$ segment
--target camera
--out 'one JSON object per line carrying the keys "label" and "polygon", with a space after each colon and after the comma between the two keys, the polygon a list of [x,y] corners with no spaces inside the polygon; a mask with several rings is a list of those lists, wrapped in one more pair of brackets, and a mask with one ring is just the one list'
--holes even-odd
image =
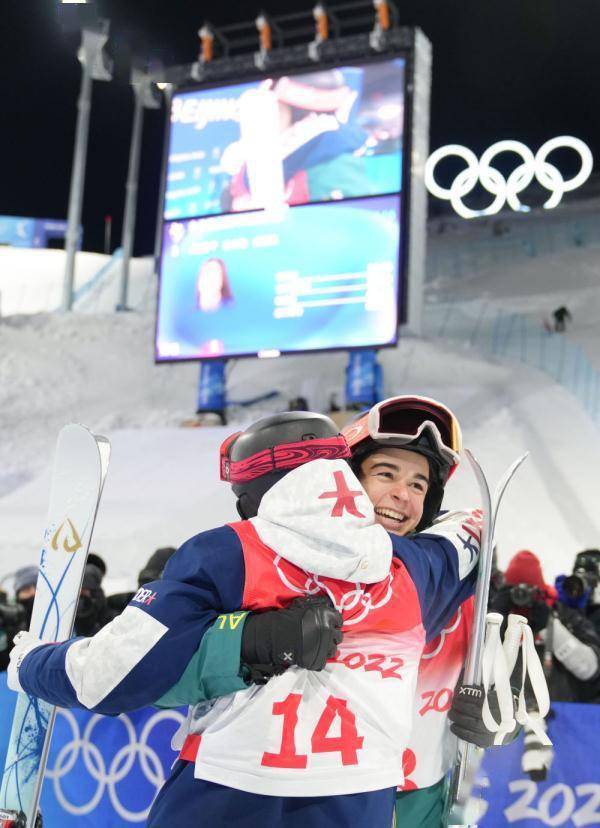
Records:
{"label": "camera", "polygon": [[22,630],[27,629],[28,625],[28,614],[25,608],[19,604],[0,603],[0,670],[2,671],[6,669],[8,665],[8,655],[15,637]]}
{"label": "camera", "polygon": [[512,586],[509,593],[512,604],[516,607],[531,607],[535,604],[544,601],[544,596],[539,588],[530,584],[524,583],[520,583]]}
{"label": "camera", "polygon": [[573,574],[565,577],[562,586],[565,593],[569,598],[578,599],[582,597],[586,592],[590,592],[594,590],[598,583],[598,574],[582,567],[574,569]]}
{"label": "camera", "polygon": [[8,631],[19,631],[27,626],[27,612],[24,607],[18,604],[0,604],[0,627]]}

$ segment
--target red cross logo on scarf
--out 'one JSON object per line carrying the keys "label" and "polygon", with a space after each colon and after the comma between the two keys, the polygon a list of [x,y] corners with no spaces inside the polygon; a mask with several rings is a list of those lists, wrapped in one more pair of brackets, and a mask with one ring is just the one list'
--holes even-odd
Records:
{"label": "red cross logo on scarf", "polygon": [[332,517],[342,517],[345,508],[351,515],[362,518],[365,516],[359,512],[355,503],[355,498],[364,494],[362,490],[350,490],[348,486],[342,471],[334,471],[334,476],[336,488],[334,491],[325,492],[319,495],[319,499],[336,498],[331,514]]}

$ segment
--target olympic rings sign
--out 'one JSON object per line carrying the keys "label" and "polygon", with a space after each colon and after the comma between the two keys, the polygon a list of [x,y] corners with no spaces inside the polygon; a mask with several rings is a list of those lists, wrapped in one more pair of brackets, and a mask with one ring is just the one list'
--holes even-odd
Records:
{"label": "olympic rings sign", "polygon": [[[122,714],[115,720],[110,720],[110,726],[115,727],[114,722],[119,721],[124,728],[125,744],[106,760],[102,754],[93,735],[94,728],[106,719],[96,713],[88,720],[82,734],[74,714],[67,710],[57,709],[57,715],[65,719],[73,737],[61,747],[52,765],[46,771],[47,777],[52,780],[56,799],[66,813],[83,817],[96,809],[107,791],[113,809],[124,821],[134,823],[145,822],[152,803],[148,802],[147,807],[138,811],[132,811],[121,802],[117,785],[122,781],[127,788],[126,778],[137,761],[143,775],[153,788],[155,796],[165,782],[165,775],[160,757],[149,743],[149,738],[156,725],[165,720],[171,720],[179,727],[185,718],[177,710],[164,710],[154,713],[145,723],[139,736],[129,716]],[[95,783],[95,789],[87,801],[81,804],[71,802],[63,788],[63,777],[67,777],[77,763],[82,761],[87,773]]]}
{"label": "olympic rings sign", "polygon": [[[542,186],[551,192],[551,196],[543,205],[547,210],[556,207],[560,202],[564,193],[575,189],[583,184],[591,174],[593,166],[593,156],[587,145],[581,140],[571,136],[559,136],[543,144],[535,155],[525,144],[514,140],[505,140],[495,143],[484,152],[479,160],[473,152],[462,145],[452,144],[441,147],[430,155],[425,166],[425,184],[431,194],[441,199],[450,201],[456,213],[465,218],[471,218],[496,214],[507,204],[513,211],[528,212],[530,208],[520,202],[518,194],[527,188],[535,176]],[[548,155],[558,148],[571,148],[580,155],[581,167],[577,175],[565,181],[557,167],[547,161]],[[435,180],[434,171],[439,161],[450,156],[456,156],[464,160],[468,166],[457,175],[449,189],[440,186]],[[478,181],[494,198],[491,204],[483,210],[474,210],[464,205],[463,197],[473,190]],[[512,152],[520,158],[521,162],[506,179],[491,163],[497,155],[506,152]]]}

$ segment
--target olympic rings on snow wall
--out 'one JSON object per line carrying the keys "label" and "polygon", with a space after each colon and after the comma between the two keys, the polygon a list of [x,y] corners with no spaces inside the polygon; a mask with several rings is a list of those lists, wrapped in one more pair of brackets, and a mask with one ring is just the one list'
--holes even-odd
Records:
{"label": "olympic rings on snow wall", "polygon": [[[429,192],[438,198],[449,201],[457,214],[467,219],[497,214],[507,204],[513,211],[528,212],[531,208],[520,201],[519,196],[535,179],[552,194],[543,205],[546,210],[556,207],[560,202],[565,192],[571,191],[581,186],[589,177],[593,168],[593,156],[587,145],[580,139],[570,136],[559,136],[544,143],[535,155],[525,144],[515,140],[505,140],[492,144],[478,160],[474,152],[462,145],[452,144],[438,148],[428,158],[425,167],[425,183]],[[552,152],[561,148],[570,148],[580,156],[580,170],[573,178],[565,180],[558,168],[546,159]],[[467,166],[454,179],[449,188],[440,187],[435,177],[436,166],[444,159],[453,156],[463,159]],[[494,197],[492,203],[484,209],[477,210],[469,208],[462,199],[473,191],[478,182]],[[514,153],[522,162],[506,177],[491,163],[500,153]]]}

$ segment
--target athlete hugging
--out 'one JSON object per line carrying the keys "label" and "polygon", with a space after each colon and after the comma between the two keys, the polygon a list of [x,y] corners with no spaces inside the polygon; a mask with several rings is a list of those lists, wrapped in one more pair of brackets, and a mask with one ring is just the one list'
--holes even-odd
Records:
{"label": "athlete hugging", "polygon": [[[180,755],[151,809],[147,824],[155,828],[246,826],[390,828],[398,787],[415,788],[414,778],[405,780],[403,764],[414,770],[420,761],[412,726],[424,704],[418,694],[420,664],[444,645],[468,613],[460,608],[473,592],[479,547],[478,514],[467,510],[439,514],[446,482],[458,464],[462,433],[452,411],[430,398],[403,396],[381,402],[341,433],[327,416],[297,411],[268,417],[226,440],[220,450],[221,476],[235,492],[240,521],[195,535],[172,556],[160,580],[146,585],[153,601],[132,600],[126,610],[92,638],[79,638],[51,646],[23,637],[12,654],[8,685],[64,707],[82,707],[112,715],[152,704],[167,707],[189,704],[189,715],[172,742]],[[436,784],[448,768],[440,760],[420,784]],[[466,639],[465,630],[451,652],[459,670]],[[401,795],[397,809],[400,826],[425,824],[404,815]]]}

